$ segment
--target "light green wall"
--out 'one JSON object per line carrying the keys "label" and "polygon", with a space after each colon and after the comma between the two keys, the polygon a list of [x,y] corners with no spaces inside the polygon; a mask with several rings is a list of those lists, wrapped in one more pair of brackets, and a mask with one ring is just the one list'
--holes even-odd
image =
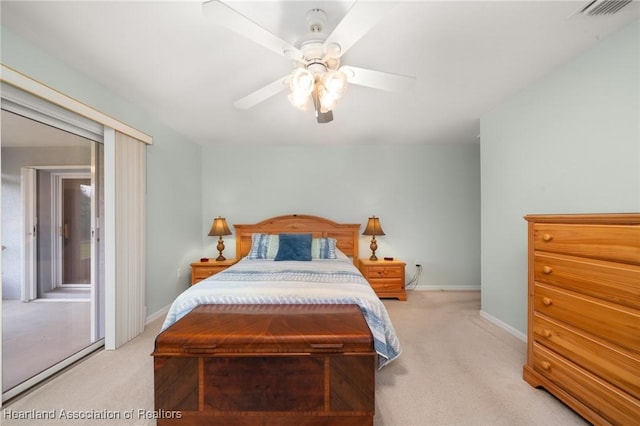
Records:
{"label": "light green wall", "polygon": [[[413,275],[417,260],[425,267],[420,284],[424,287],[450,289],[479,288],[480,266],[480,195],[479,144],[446,145],[442,144],[304,145],[293,140],[288,144],[269,146],[230,144],[203,148],[203,180],[204,184],[202,232],[206,257],[215,255],[215,238],[205,236],[215,216],[225,216],[230,223],[254,223],[267,217],[296,213],[323,216],[339,222],[360,223],[363,231],[369,215],[379,216],[386,235],[378,238],[378,257],[389,256],[407,261],[407,276]],[[227,257],[235,257],[235,243],[232,236],[225,239]],[[361,256],[370,256],[368,236],[360,239]]]}
{"label": "light green wall", "polygon": [[200,146],[188,140],[127,101],[114,95],[106,89],[20,38],[5,28],[1,28],[1,59],[2,63],[23,73],[36,80],[68,95],[153,136],[155,143],[147,148],[147,169],[146,288],[147,313],[152,314],[163,308],[188,286],[190,273],[189,263],[201,253],[201,200],[202,196]]}
{"label": "light green wall", "polygon": [[599,43],[547,77],[518,94],[481,118],[482,268],[482,311],[522,333],[526,333],[527,283],[526,252],[527,248],[526,225],[523,215],[534,213],[638,212],[640,208],[640,24],[635,22]]}
{"label": "light green wall", "polygon": [[[417,261],[426,266],[421,285],[436,288],[465,288],[477,286],[482,265],[482,311],[523,333],[526,329],[526,227],[522,216],[529,213],[640,211],[639,84],[639,24],[634,23],[489,113],[481,121],[481,145],[386,145],[308,146],[294,144],[267,147],[234,145],[199,147],[144,112],[2,28],[1,62],[154,136],[155,144],[147,149],[147,307],[150,314],[166,306],[188,284],[188,264],[195,258],[215,254],[214,241],[205,236],[213,216],[225,215],[231,223],[251,223],[269,216],[295,212],[322,215],[341,221],[364,223],[371,213],[380,216],[387,236],[379,238],[379,255],[403,258],[410,266]],[[361,254],[368,252],[368,238],[361,238]],[[233,237],[227,239],[227,254],[234,254]]]}
{"label": "light green wall", "polygon": [[[480,275],[479,192],[479,148],[478,144],[444,145],[383,145],[310,146],[291,141],[286,145],[268,147],[235,145],[201,147],[192,143],[146,114],[134,105],[112,95],[109,91],[2,28],[2,62],[42,82],[152,135],[155,143],[147,149],[147,312],[152,315],[167,305],[189,284],[189,263],[202,256],[214,256],[215,240],[206,236],[213,216],[225,215],[231,223],[252,223],[270,216],[295,212],[326,216],[337,221],[363,223],[372,213],[381,217],[386,236],[379,238],[378,255],[400,257],[408,263],[407,275],[413,274],[415,262],[420,262],[425,268],[420,285],[433,288],[478,288]],[[235,246],[232,236],[226,239],[227,257],[233,257]],[[368,255],[368,238],[363,237],[360,246],[362,255]]]}

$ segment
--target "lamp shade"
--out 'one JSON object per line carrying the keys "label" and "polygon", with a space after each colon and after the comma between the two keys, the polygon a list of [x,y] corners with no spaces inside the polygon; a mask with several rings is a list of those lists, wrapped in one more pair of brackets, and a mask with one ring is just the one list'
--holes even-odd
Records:
{"label": "lamp shade", "polygon": [[373,216],[368,219],[368,222],[365,229],[363,233],[363,235],[370,235],[374,236],[381,235],[385,235],[384,231],[382,229],[380,223],[379,218]]}
{"label": "lamp shade", "polygon": [[231,235],[231,232],[226,222],[226,219],[219,216],[219,217],[214,219],[212,226],[208,234],[210,236],[216,236]]}

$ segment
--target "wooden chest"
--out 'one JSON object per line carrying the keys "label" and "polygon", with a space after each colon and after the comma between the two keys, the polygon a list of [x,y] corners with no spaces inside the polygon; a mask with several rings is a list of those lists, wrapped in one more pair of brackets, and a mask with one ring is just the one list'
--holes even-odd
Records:
{"label": "wooden chest", "polygon": [[158,415],[158,425],[372,425],[375,405],[375,380],[376,358],[371,333],[358,306],[354,305],[201,305],[156,337],[154,363],[155,408]]}
{"label": "wooden chest", "polygon": [[534,386],[542,386],[594,424],[636,424],[640,418],[640,214],[598,215],[532,215],[525,217],[529,224],[529,294],[527,363],[524,367],[524,379]]}

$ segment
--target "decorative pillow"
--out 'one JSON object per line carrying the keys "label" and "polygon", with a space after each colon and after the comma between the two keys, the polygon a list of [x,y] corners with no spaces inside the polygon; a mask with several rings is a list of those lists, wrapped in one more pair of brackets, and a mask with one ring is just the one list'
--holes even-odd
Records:
{"label": "decorative pillow", "polygon": [[288,260],[295,261],[311,261],[312,259],[311,253],[312,239],[312,234],[279,234],[279,246],[277,254],[274,260],[277,261],[284,261]]}
{"label": "decorative pillow", "polygon": [[278,250],[279,236],[275,235],[259,233],[254,233],[252,236],[252,245],[247,257],[249,259],[274,259]]}
{"label": "decorative pillow", "polygon": [[336,250],[336,246],[337,240],[333,238],[322,237],[320,238],[313,238],[312,243],[311,251],[312,259],[337,259]]}

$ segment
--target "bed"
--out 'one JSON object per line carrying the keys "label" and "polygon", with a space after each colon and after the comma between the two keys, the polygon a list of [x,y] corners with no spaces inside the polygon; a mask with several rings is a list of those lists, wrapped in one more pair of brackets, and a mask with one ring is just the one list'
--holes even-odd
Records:
{"label": "bed", "polygon": [[[304,215],[288,215],[273,218],[249,225],[234,225],[236,233],[236,256],[241,260],[231,267],[193,286],[180,295],[171,306],[156,342],[154,361],[156,411],[178,413],[191,424],[373,424],[375,371],[400,356],[400,345],[385,308],[355,265],[358,255],[359,224],[338,224],[320,217]],[[316,396],[300,396],[300,383],[318,380],[317,404],[311,403]],[[245,389],[234,392],[248,395],[227,403],[222,408],[215,404],[226,394],[233,394],[233,386]],[[158,424],[178,424],[180,419],[159,419]],[[277,369],[287,379],[283,382],[272,374]],[[219,382],[229,386],[228,392],[219,387]],[[216,385],[217,398],[212,397]]]}

